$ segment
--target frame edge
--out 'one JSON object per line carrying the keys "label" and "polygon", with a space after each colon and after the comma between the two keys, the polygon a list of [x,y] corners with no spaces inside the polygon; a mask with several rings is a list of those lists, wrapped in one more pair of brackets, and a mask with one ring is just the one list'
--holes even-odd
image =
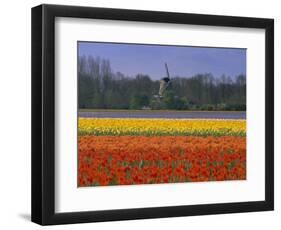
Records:
{"label": "frame edge", "polygon": [[265,30],[265,81],[266,93],[265,97],[265,118],[266,122],[265,133],[265,152],[266,156],[265,157],[265,168],[266,172],[265,175],[265,199],[267,203],[269,210],[274,210],[274,19],[268,19]]}
{"label": "frame edge", "polygon": [[31,221],[42,225],[42,157],[42,41],[43,37],[42,32],[42,19],[43,13],[42,4],[31,9],[31,52],[32,56],[31,61],[31,103],[32,101],[31,122],[32,127],[31,130],[31,141],[32,139],[31,148],[31,178],[32,176],[31,185]]}

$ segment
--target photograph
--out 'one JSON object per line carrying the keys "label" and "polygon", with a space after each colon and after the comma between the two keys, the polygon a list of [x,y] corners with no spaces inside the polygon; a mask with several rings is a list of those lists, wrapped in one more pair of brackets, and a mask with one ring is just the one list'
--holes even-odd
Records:
{"label": "photograph", "polygon": [[[95,222],[195,216],[223,214],[274,211],[274,19],[270,17],[234,16],[238,13],[217,15],[186,12],[161,11],[148,7],[145,11],[141,9],[41,4],[32,8],[31,35],[31,221],[41,225],[71,224]],[[224,226],[230,222],[225,220]],[[252,214],[256,220],[257,214]]]}
{"label": "photograph", "polygon": [[87,41],[77,41],[78,120],[77,124],[78,160],[77,187],[150,184],[206,182],[237,180],[246,180],[247,147],[246,142],[246,56],[247,48],[186,46],[178,45],[118,43]]}

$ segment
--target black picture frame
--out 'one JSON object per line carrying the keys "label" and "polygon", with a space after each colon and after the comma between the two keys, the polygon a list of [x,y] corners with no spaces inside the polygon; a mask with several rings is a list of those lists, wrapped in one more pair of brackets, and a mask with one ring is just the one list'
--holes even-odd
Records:
{"label": "black picture frame", "polygon": [[[274,204],[274,20],[270,19],[193,14],[116,9],[54,5],[40,5],[32,8],[32,203],[31,207],[32,221],[42,225],[64,224],[90,222],[124,220],[150,218],[156,218],[216,214],[274,210]],[[98,211],[55,213],[55,90],[55,38],[55,17],[121,20],[130,21],[164,23],[220,26],[250,28],[258,28],[265,29],[266,36],[265,41],[265,88],[266,92],[265,105],[266,110],[265,147],[265,200],[233,203],[227,203],[164,207]]]}

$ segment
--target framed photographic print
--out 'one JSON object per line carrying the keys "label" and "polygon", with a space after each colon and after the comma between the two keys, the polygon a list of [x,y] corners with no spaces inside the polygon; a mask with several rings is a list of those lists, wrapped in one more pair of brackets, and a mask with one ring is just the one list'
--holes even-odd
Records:
{"label": "framed photographic print", "polygon": [[274,202],[274,20],[269,19],[162,12],[52,5],[40,5],[32,9],[32,221],[43,225],[169,217],[273,210]]}

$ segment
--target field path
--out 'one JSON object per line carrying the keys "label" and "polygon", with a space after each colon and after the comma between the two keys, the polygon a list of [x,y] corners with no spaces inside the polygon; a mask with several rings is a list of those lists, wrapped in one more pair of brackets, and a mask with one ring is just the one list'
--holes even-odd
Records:
{"label": "field path", "polygon": [[182,119],[246,119],[246,112],[244,111],[239,112],[225,111],[215,111],[211,112],[207,111],[140,111],[120,110],[116,111],[110,110],[108,111],[79,111],[79,117],[105,118],[159,118]]}

